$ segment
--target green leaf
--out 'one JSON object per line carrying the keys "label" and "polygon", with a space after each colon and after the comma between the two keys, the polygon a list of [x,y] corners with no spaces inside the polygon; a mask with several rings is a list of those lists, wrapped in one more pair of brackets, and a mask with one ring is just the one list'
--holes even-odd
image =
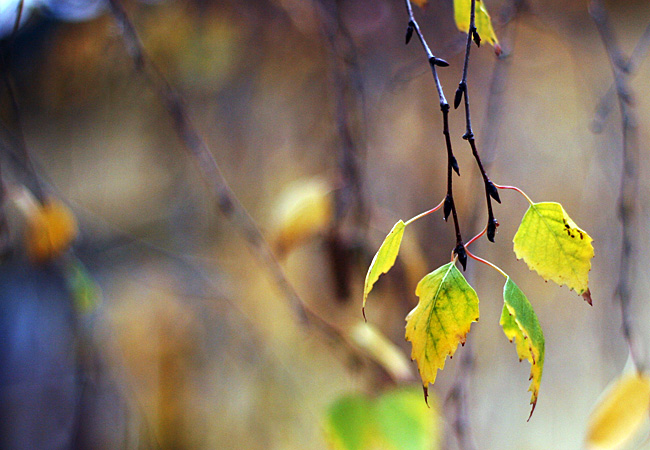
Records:
{"label": "green leaf", "polygon": [[529,301],[516,284],[508,276],[504,288],[504,303],[500,323],[507,338],[511,341],[515,340],[517,353],[520,360],[527,359],[531,364],[530,387],[532,408],[529,419],[535,408],[539,392],[543,368],[545,352],[545,343],[543,333],[537,317]]}
{"label": "green leaf", "polygon": [[[500,52],[498,41],[492,25],[490,16],[484,4],[481,0],[476,0],[475,7],[475,24],[477,31],[481,38],[485,40]],[[471,0],[454,0],[454,15],[457,28],[461,31],[466,33],[469,32],[471,8]]]}
{"label": "green leaf", "polygon": [[328,409],[325,420],[326,441],[332,450],[372,450],[376,449],[399,450],[436,450],[440,448],[440,414],[435,399],[429,409],[421,400],[421,393],[411,387],[389,391],[376,399],[370,399],[364,394],[347,395],[336,400]]}
{"label": "green leaf", "polygon": [[406,225],[401,219],[393,227],[386,237],[372,261],[365,279],[363,301],[363,307],[365,310],[366,299],[380,275],[387,273],[394,264],[398,254]]}
{"label": "green leaf", "polygon": [[416,289],[416,294],[419,298],[419,304],[406,316],[406,339],[412,343],[412,351],[411,358],[417,361],[426,396],[429,383],[434,384],[438,370],[443,368],[447,356],[453,356],[459,343],[464,344],[472,322],[478,321],[479,315],[478,297],[454,263],[450,262],[425,276],[419,283]]}
{"label": "green leaf", "polygon": [[594,255],[591,237],[583,230],[577,226],[558,202],[533,203],[524,216],[517,232],[513,239],[515,251],[517,258],[523,258],[531,270],[535,271],[546,280],[551,280],[560,285],[565,284],[571,289],[576,291],[580,294],[591,304],[590,292],[588,288],[588,274],[591,268],[591,260]]}
{"label": "green leaf", "polygon": [[329,408],[326,418],[326,436],[331,448],[338,450],[362,450],[367,448],[367,442],[373,437],[374,419],[370,414],[371,408],[371,402],[365,397],[357,395],[351,395],[340,398]]}
{"label": "green leaf", "polygon": [[102,297],[101,290],[87,270],[83,263],[75,257],[71,257],[68,261],[65,267],[66,283],[73,298],[75,307],[78,312],[83,314],[92,313],[101,302]]}

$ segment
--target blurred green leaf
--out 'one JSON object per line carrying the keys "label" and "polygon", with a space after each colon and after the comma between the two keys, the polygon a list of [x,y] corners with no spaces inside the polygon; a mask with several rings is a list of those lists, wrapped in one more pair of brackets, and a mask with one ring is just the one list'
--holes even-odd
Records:
{"label": "blurred green leaf", "polygon": [[363,394],[353,394],[344,396],[338,399],[327,409],[325,426],[327,442],[332,450],[366,450],[375,449],[398,450],[437,450],[439,446],[439,410],[436,400],[432,399],[429,409],[421,399],[421,391],[410,387],[388,392],[374,400]]}

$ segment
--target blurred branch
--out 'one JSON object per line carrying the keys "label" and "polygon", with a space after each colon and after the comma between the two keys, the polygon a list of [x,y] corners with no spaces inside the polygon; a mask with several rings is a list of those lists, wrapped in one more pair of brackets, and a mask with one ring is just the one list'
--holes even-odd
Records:
{"label": "blurred branch", "polygon": [[[622,70],[630,77],[637,71],[639,65],[647,55],[650,48],[650,24],[648,24],[628,59],[623,62]],[[592,130],[596,133],[600,133],[604,127],[604,123],[610,114],[616,93],[616,88],[614,82],[605,94],[601,97],[596,109],[595,117],[592,122]]]}
{"label": "blurred branch", "polygon": [[460,373],[448,394],[447,401],[454,404],[456,413],[453,419],[452,426],[455,433],[459,448],[462,450],[476,450],[477,448],[471,434],[471,423],[469,415],[469,394],[470,382],[474,368],[474,354],[471,342],[468,340],[460,357],[460,363],[458,369]]}
{"label": "blurred branch", "polygon": [[208,186],[214,198],[216,208],[229,219],[244,238],[253,252],[267,269],[271,276],[302,322],[307,322],[307,308],[303,300],[298,296],[272,252],[257,225],[228,184],[206,143],[191,122],[182,98],[147,56],[135,29],[128,17],[119,0],[110,0],[109,4],[114,18],[119,27],[127,50],[134,62],[136,70],[142,74],[158,95],[171,118],[178,137],[196,163],[205,182]]}
{"label": "blurred branch", "polygon": [[446,67],[449,65],[445,60],[435,57],[428,46],[414,17],[411,2],[410,0],[405,0],[409,20],[405,40],[408,45],[414,32],[416,34],[426,54],[432,73],[438,94],[440,106],[443,118],[443,134],[445,138],[447,153],[447,193],[444,206],[444,219],[446,220],[451,212],[453,218],[456,236],[456,246],[452,252],[457,255],[464,271],[466,268],[467,256],[461,234],[453,194],[452,170],[459,174],[459,169],[458,164],[453,152],[449,129],[449,122],[448,118],[450,107],[445,97],[441,83],[437,73],[436,67]]}
{"label": "blurred branch", "polygon": [[335,219],[327,238],[327,242],[331,271],[333,275],[337,299],[344,300],[349,297],[350,290],[352,262],[351,242],[342,234],[345,218],[350,216],[352,220],[353,237],[363,244],[368,222],[368,210],[363,191],[363,181],[361,173],[360,163],[365,155],[363,145],[359,145],[360,133],[355,128],[355,117],[359,112],[358,102],[363,104],[364,88],[361,77],[356,46],[341,15],[340,0],[324,0],[322,8],[316,5],[321,31],[328,49],[330,70],[334,93],[336,129],[338,133],[337,153],[338,157],[338,180],[340,187],[334,192],[335,210]]}
{"label": "blurred branch", "polygon": [[196,163],[206,184],[214,198],[216,208],[231,221],[247,242],[252,251],[266,268],[299,318],[300,323],[306,325],[311,323],[328,337],[337,342],[343,343],[351,354],[357,356],[366,356],[351,341],[347,330],[324,317],[301,299],[288,280],[255,222],[236,196],[228,184],[207,145],[191,122],[182,98],[178,92],[172,87],[146,54],[134,27],[122,6],[120,0],[109,0],[112,14],[121,32],[126,48],[134,62],[136,70],[145,78],[160,98],[172,120],[178,137]]}
{"label": "blurred branch", "polygon": [[13,81],[10,74],[10,64],[13,46],[15,42],[15,37],[19,27],[23,10],[24,0],[20,0],[17,5],[16,10],[16,15],[11,35],[8,40],[3,43],[0,56],[0,71],[2,74],[2,79],[8,98],[15,131],[12,131],[11,127],[5,123],[1,123],[2,130],[5,135],[7,146],[3,146],[8,155],[14,159],[18,164],[21,173],[35,196],[41,204],[44,202],[44,191],[40,180],[35,171],[34,164],[26,144],[24,137],[19,103],[18,102]]}
{"label": "blurred branch", "polygon": [[618,296],[622,315],[622,330],[629,347],[631,356],[637,370],[641,372],[648,368],[647,357],[633,330],[633,321],[630,305],[634,280],[632,269],[634,250],[633,236],[636,212],[635,200],[638,194],[638,178],[637,169],[639,162],[639,147],[636,112],[632,106],[632,93],[629,83],[630,74],[627,69],[627,64],[629,60],[625,58],[618,44],[610,23],[606,9],[600,0],[591,0],[589,10],[599,33],[610,61],[620,111],[623,142],[622,147],[623,166],[618,207],[619,216],[622,226],[622,244],[618,286],[616,291]]}

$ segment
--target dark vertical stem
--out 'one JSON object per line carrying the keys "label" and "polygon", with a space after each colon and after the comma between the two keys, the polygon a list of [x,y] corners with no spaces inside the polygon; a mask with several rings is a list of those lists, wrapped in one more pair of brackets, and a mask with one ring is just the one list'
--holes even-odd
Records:
{"label": "dark vertical stem", "polygon": [[462,138],[469,142],[474,157],[476,161],[483,180],[488,214],[487,233],[488,238],[492,243],[494,241],[496,230],[498,223],[494,216],[491,200],[493,198],[500,203],[500,199],[497,190],[489,178],[481,160],[476,144],[471,122],[471,116],[467,82],[468,71],[472,39],[477,45],[480,45],[480,39],[475,24],[475,16],[476,0],[471,0],[470,21],[467,37],[462,77],[456,92],[454,102],[454,107],[457,108],[460,104],[461,97],[464,99],[464,103],[466,123],[466,131]]}
{"label": "dark vertical stem", "polygon": [[414,17],[412,6],[410,0],[405,0],[409,21],[407,31],[407,44],[413,32],[416,34],[426,54],[432,73],[438,94],[440,107],[443,117],[443,134],[445,138],[447,153],[447,195],[445,201],[444,211],[445,221],[451,212],[454,223],[456,238],[456,244],[454,251],[458,258],[465,271],[467,258],[461,233],[453,195],[453,177],[452,170],[459,174],[459,167],[453,152],[449,129],[448,116],[450,107],[445,97],[443,90],[437,71],[437,67],[447,67],[449,64],[445,61],[434,56],[422,34],[419,26]]}
{"label": "dark vertical stem", "polygon": [[618,285],[617,292],[622,315],[622,330],[629,347],[631,356],[637,371],[642,372],[648,368],[647,357],[638,340],[633,328],[633,320],[630,308],[634,278],[632,267],[635,252],[633,238],[636,219],[636,200],[638,192],[638,177],[637,170],[639,159],[639,145],[636,114],[632,106],[632,95],[629,84],[629,74],[626,69],[626,59],[621,51],[609,22],[607,11],[600,0],[591,0],[589,10],[596,25],[610,62],[621,115],[622,139],[622,152],[623,164],[618,209],[620,219],[622,227],[622,243]]}

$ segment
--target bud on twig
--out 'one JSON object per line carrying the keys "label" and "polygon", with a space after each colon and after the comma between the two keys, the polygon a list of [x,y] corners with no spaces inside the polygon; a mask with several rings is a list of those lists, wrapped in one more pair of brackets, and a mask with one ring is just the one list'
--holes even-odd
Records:
{"label": "bud on twig", "polygon": [[467,254],[463,243],[459,242],[454,250],[454,252],[458,257],[458,259],[462,266],[464,271],[466,270],[467,258]]}
{"label": "bud on twig", "polygon": [[414,30],[414,28],[412,22],[409,22],[406,32],[405,43],[407,46],[410,41],[412,37]]}
{"label": "bud on twig", "polygon": [[486,184],[486,189],[488,193],[493,199],[499,203],[501,203],[499,195],[498,190],[492,181],[488,180]]}
{"label": "bud on twig", "polygon": [[460,177],[459,166],[455,157],[455,156],[452,155],[450,163],[452,168],[457,174]]}
{"label": "bud on twig", "polygon": [[453,199],[454,198],[449,195],[447,195],[445,199],[443,208],[444,220],[447,221],[448,217],[452,210],[453,204]]}
{"label": "bud on twig", "polygon": [[487,229],[487,236],[489,241],[494,243],[495,242],[495,238],[496,230],[499,225],[498,221],[493,217],[491,217],[488,222]]}

